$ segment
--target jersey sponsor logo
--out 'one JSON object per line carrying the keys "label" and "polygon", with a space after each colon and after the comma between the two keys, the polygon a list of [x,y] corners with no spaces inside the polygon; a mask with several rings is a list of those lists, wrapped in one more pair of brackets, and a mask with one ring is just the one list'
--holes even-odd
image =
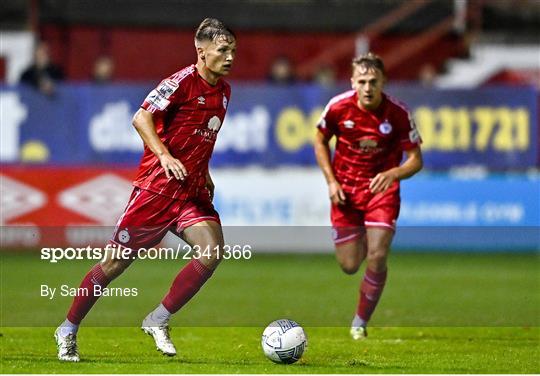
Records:
{"label": "jersey sponsor logo", "polygon": [[378,144],[377,141],[370,139],[361,139],[359,143],[359,146],[362,148],[373,148],[377,147]]}
{"label": "jersey sponsor logo", "polygon": [[163,81],[162,82],[157,88],[156,87],[157,92],[167,99],[178,89],[179,85],[175,81],[168,79]]}
{"label": "jersey sponsor logo", "polygon": [[217,133],[219,130],[221,126],[221,121],[218,116],[213,116],[213,117],[209,119],[207,126],[208,129],[203,129],[199,128],[195,129],[194,134],[203,137],[205,140],[210,141],[215,141],[217,138]]}
{"label": "jersey sponsor logo", "polygon": [[207,104],[205,102],[205,98],[202,96],[200,96],[196,99],[198,99],[198,104],[203,105]]}
{"label": "jersey sponsor logo", "polygon": [[379,130],[381,133],[386,135],[391,133],[393,128],[392,129],[392,125],[386,120],[384,122],[379,125]]}
{"label": "jersey sponsor logo", "polygon": [[227,109],[228,101],[227,97],[224,94],[223,97],[223,106],[225,110]]}
{"label": "jersey sponsor logo", "polygon": [[361,139],[359,142],[359,147],[361,151],[365,153],[378,152],[383,151],[381,150],[383,149],[378,147],[378,143],[376,140],[370,139]]}
{"label": "jersey sponsor logo", "polygon": [[146,102],[155,108],[162,111],[165,110],[170,103],[170,101],[160,94],[157,90],[153,90],[145,99],[145,103]]}
{"label": "jersey sponsor logo", "polygon": [[345,128],[346,128],[350,129],[354,127],[355,124],[354,121],[350,120],[345,120],[344,123]]}
{"label": "jersey sponsor logo", "polygon": [[130,238],[129,232],[128,232],[126,228],[118,233],[118,241],[125,244],[125,243],[129,242]]}
{"label": "jersey sponsor logo", "polygon": [[193,134],[196,135],[203,137],[205,141],[215,141],[217,138],[217,134],[216,132],[212,130],[206,129],[196,128]]}
{"label": "jersey sponsor logo", "polygon": [[218,132],[221,126],[221,121],[218,116],[214,116],[209,120],[208,124],[208,128],[213,131],[216,132]]}

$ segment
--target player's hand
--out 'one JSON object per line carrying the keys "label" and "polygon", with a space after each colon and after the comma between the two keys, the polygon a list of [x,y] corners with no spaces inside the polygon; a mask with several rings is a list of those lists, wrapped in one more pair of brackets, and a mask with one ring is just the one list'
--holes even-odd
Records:
{"label": "player's hand", "polygon": [[369,187],[370,191],[374,194],[384,192],[397,180],[397,176],[393,173],[389,171],[386,171],[379,173],[372,179],[371,179]]}
{"label": "player's hand", "polygon": [[171,156],[171,155],[167,153],[160,156],[160,163],[163,168],[168,179],[170,179],[172,175],[178,180],[184,180],[187,176],[187,171],[182,163],[177,159]]}
{"label": "player's hand", "polygon": [[331,182],[333,183],[329,183],[328,187],[329,191],[329,196],[332,203],[335,204],[341,205],[345,204],[346,198],[345,194],[343,190],[338,182]]}

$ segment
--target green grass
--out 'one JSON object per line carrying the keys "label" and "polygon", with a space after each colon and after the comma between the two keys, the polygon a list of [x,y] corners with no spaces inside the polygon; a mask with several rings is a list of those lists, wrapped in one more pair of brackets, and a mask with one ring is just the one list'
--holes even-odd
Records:
{"label": "green grass", "polygon": [[308,350],[298,364],[290,365],[276,365],[264,358],[259,346],[260,328],[178,328],[171,333],[179,351],[179,356],[172,358],[164,357],[155,351],[151,339],[135,328],[83,328],[80,333],[80,345],[84,361],[78,364],[65,364],[57,361],[52,336],[53,328],[6,328],[2,339],[3,357],[3,373],[277,373],[503,373],[539,372],[539,329],[507,328],[374,328],[370,333],[370,338],[362,342],[353,342],[344,328],[306,328],[309,338]]}
{"label": "green grass", "polygon": [[[172,335],[180,354],[174,358],[163,357],[155,351],[151,339],[137,328],[145,314],[155,306],[167,290],[181,264],[173,261],[138,261],[111,287],[137,287],[138,297],[102,298],[90,313],[79,335],[80,350],[83,360],[80,364],[64,364],[57,361],[52,333],[62,319],[71,301],[71,297],[57,297],[52,300],[39,296],[40,284],[76,286],[92,262],[72,261],[51,264],[40,260],[36,253],[2,253],[0,310],[1,330],[1,373],[539,373],[540,366],[540,261],[537,255],[473,254],[395,254],[391,256],[387,287],[372,321],[369,339],[355,343],[348,337],[348,326],[356,305],[360,275],[350,276],[341,273],[332,255],[275,255],[255,254],[252,260],[226,261],[197,297],[174,317]],[[309,340],[308,350],[298,364],[286,366],[274,364],[265,359],[260,348],[260,334],[268,322],[285,317],[296,320],[305,327]]]}

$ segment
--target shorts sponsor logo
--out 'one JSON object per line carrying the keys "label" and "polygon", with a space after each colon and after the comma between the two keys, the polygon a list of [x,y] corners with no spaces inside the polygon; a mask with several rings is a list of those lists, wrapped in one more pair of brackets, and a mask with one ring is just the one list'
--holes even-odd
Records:
{"label": "shorts sponsor logo", "polygon": [[225,110],[227,109],[228,101],[227,97],[224,94],[223,99],[223,106]]}
{"label": "shorts sponsor logo", "polygon": [[391,133],[393,128],[392,129],[392,125],[386,120],[384,122],[379,125],[379,130],[381,133],[386,135]]}

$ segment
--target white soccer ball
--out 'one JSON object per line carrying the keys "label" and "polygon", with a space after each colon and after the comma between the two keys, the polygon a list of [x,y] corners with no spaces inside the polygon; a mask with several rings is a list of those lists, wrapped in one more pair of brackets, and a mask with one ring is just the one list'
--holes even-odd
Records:
{"label": "white soccer ball", "polygon": [[294,363],[300,359],[307,346],[307,337],[302,327],[297,323],[288,319],[275,320],[267,326],[263,333],[261,342],[264,353],[267,358],[277,363],[284,363],[289,364]]}

